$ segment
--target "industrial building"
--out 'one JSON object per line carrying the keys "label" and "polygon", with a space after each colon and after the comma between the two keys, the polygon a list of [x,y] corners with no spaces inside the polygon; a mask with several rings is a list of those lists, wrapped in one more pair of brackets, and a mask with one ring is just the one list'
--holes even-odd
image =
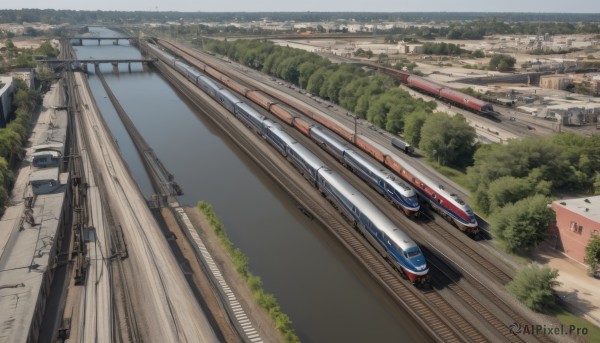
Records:
{"label": "industrial building", "polygon": [[[11,199],[11,206],[7,207],[0,221],[0,309],[0,342],[36,342],[41,339],[40,334],[42,326],[56,327],[57,323],[44,322],[46,312],[55,313],[57,309],[48,304],[50,292],[57,270],[67,263],[65,255],[60,254],[66,243],[65,238],[71,223],[71,207],[70,174],[61,171],[65,168],[61,161],[67,137],[67,113],[63,110],[59,111],[48,109],[34,127],[35,147],[27,150],[26,161],[33,161],[37,155],[38,162],[23,166],[17,176]],[[51,155],[51,160],[41,161],[42,154]]]}
{"label": "industrial building", "polygon": [[552,203],[552,207],[556,214],[556,225],[550,229],[550,234],[556,237],[556,242],[555,247],[563,252],[571,258],[584,264],[585,250],[589,242],[593,236],[600,234],[600,196],[591,197],[565,200],[557,200]]}

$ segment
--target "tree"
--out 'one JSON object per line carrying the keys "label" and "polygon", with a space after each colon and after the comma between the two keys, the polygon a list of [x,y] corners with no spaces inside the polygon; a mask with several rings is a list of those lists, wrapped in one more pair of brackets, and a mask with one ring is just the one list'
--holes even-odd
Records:
{"label": "tree", "polygon": [[474,149],[475,130],[468,125],[464,117],[460,115],[451,117],[444,113],[437,112],[427,117],[421,131],[421,139],[419,145],[430,159],[436,160],[442,165],[451,165],[459,167],[464,167],[471,163]]}
{"label": "tree", "polygon": [[555,217],[553,210],[547,206],[547,200],[545,196],[541,195],[534,195],[507,205],[496,211],[492,216],[490,220],[492,231],[503,243],[507,250],[512,252],[519,251],[523,251],[535,246],[547,237],[548,225]]}
{"label": "tree", "polygon": [[492,57],[489,63],[489,70],[507,71],[513,68],[516,62],[515,58],[509,55],[497,54]]}
{"label": "tree", "polygon": [[510,203],[513,203],[525,198],[531,194],[531,185],[528,179],[524,178],[517,178],[510,176],[506,176],[497,179],[490,183],[487,192],[489,200],[489,213]]}
{"label": "tree", "polygon": [[595,234],[589,242],[586,248],[585,261],[588,265],[588,273],[591,277],[597,272],[600,265],[600,235]]}
{"label": "tree", "polygon": [[405,117],[404,128],[404,137],[406,141],[416,147],[419,147],[420,142],[421,138],[421,130],[425,122],[428,115],[425,111],[417,111],[410,114]]}
{"label": "tree", "polygon": [[519,301],[532,310],[538,312],[548,311],[553,308],[555,303],[554,292],[554,288],[560,284],[556,279],[558,276],[558,270],[546,266],[532,265],[519,271],[515,277],[506,287],[508,291],[516,297]]}

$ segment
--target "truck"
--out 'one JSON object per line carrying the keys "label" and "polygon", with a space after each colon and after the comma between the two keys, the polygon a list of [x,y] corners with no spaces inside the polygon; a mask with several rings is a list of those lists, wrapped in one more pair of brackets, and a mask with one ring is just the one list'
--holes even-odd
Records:
{"label": "truck", "polygon": [[409,155],[414,153],[414,148],[409,144],[400,139],[396,138],[392,138],[392,140],[391,144],[398,149]]}

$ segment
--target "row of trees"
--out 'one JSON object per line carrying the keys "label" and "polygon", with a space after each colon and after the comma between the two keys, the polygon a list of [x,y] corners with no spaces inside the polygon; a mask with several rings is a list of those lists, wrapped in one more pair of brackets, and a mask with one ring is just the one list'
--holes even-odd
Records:
{"label": "row of trees", "polygon": [[8,188],[13,179],[13,174],[10,168],[11,165],[19,155],[23,146],[27,139],[32,118],[31,114],[37,103],[39,98],[39,94],[36,90],[31,90],[22,80],[14,79],[15,93],[13,101],[13,106],[14,110],[9,119],[13,119],[4,128],[0,128],[0,211],[3,212],[5,203],[8,198]]}
{"label": "row of trees", "polygon": [[461,49],[459,45],[451,43],[447,43],[441,42],[443,43],[425,43],[423,46],[423,50],[424,54],[435,55],[448,55],[457,56],[467,52],[466,50]]}
{"label": "row of trees", "polygon": [[[51,24],[59,24],[67,22],[72,24],[113,23],[165,22],[182,20],[189,21],[197,20],[208,22],[257,21],[267,18],[277,21],[318,22],[344,20],[355,20],[361,22],[385,22],[396,21],[426,23],[434,22],[441,23],[452,21],[479,20],[490,15],[473,12],[399,12],[366,12],[362,13],[354,12],[315,12],[311,11],[303,12],[182,12],[150,11],[129,11],[125,12],[107,11],[86,11],[42,9],[28,9],[12,10],[2,9],[0,13],[0,23],[41,22]],[[508,22],[531,21],[537,28],[538,22],[600,22],[600,16],[596,13],[494,13],[495,19]]]}
{"label": "row of trees", "polygon": [[491,144],[480,147],[474,155],[474,165],[468,168],[467,175],[470,189],[474,192],[473,201],[482,212],[491,216],[492,229],[511,251],[525,251],[546,238],[548,223],[553,220],[554,213],[547,205],[549,197],[564,191],[588,194],[600,194],[600,136],[584,137],[573,134],[562,134],[550,137],[535,137],[509,141],[506,145]]}
{"label": "row of trees", "polygon": [[600,27],[597,23],[572,23],[564,21],[550,22],[529,21],[507,22],[494,17],[489,19],[483,19],[467,22],[462,21],[449,24],[449,29],[446,35],[447,39],[482,39],[485,35],[502,34],[524,34],[533,35],[539,33],[549,33],[553,35],[560,34],[571,34],[580,33],[595,34],[600,33]]}
{"label": "row of trees", "polygon": [[309,92],[339,105],[376,125],[393,133],[403,130],[405,118],[414,112],[431,113],[436,106],[435,102],[426,102],[421,99],[415,99],[406,92],[398,88],[398,81],[389,76],[365,70],[359,66],[352,64],[335,64],[316,54],[302,50],[278,46],[271,43],[245,40],[238,40],[234,42],[218,41],[210,41],[205,43],[204,48],[228,57],[249,67],[260,70],[270,75],[278,77],[305,89]]}

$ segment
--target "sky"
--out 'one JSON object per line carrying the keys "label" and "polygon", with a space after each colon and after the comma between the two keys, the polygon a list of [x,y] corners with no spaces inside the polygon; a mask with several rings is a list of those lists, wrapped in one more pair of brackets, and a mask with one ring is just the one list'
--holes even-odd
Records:
{"label": "sky", "polygon": [[347,11],[356,12],[523,12],[546,13],[600,13],[600,0],[503,0],[499,1],[479,0],[363,0],[332,0],[328,1],[314,0],[224,0],[217,1],[173,0],[57,0],[1,0],[0,9],[41,8],[84,10],[125,11],[148,11],[215,12],[274,12],[283,11],[296,12],[300,11],[333,12]]}

